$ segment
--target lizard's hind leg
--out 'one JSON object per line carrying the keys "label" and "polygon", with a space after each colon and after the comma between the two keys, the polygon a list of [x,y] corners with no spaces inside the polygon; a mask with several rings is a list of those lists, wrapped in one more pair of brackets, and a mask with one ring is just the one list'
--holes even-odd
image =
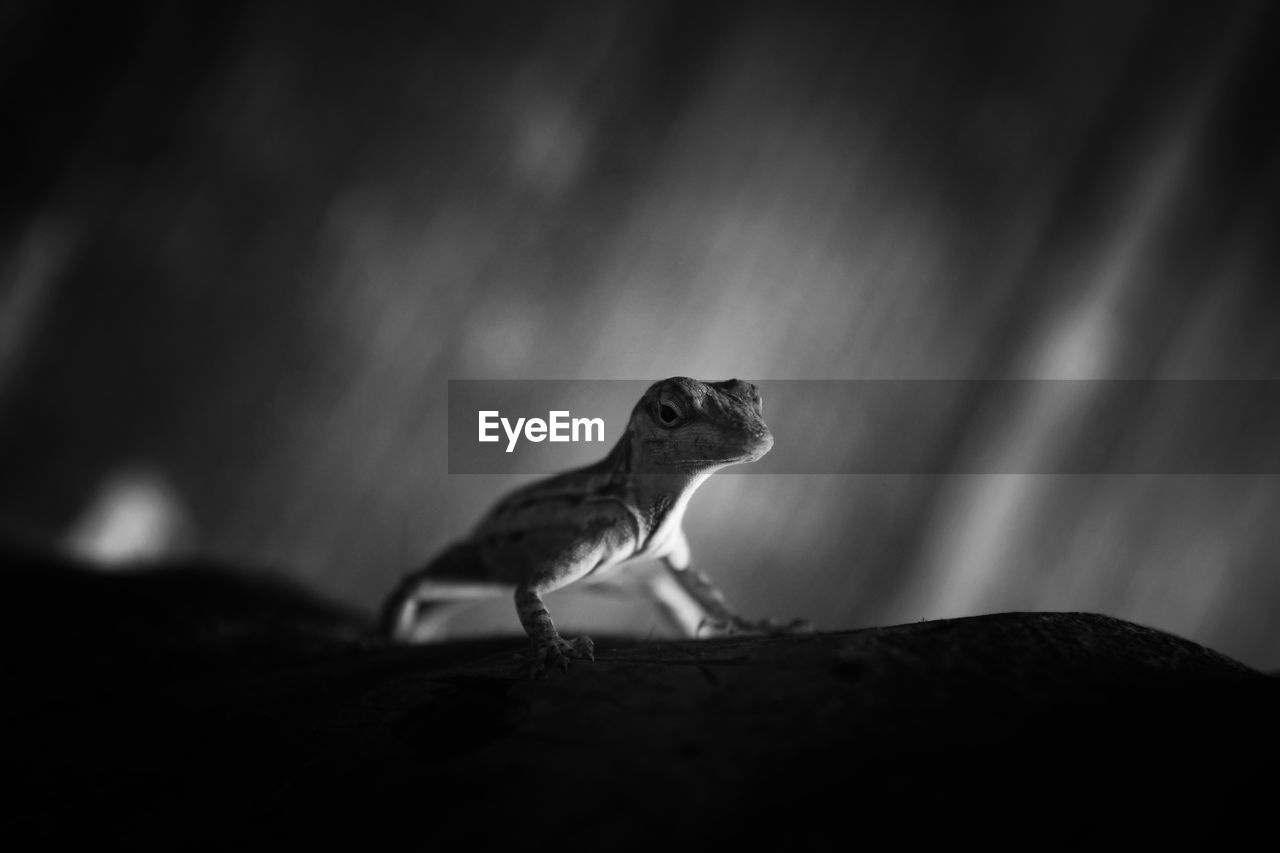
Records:
{"label": "lizard's hind leg", "polygon": [[470,567],[466,561],[472,558],[468,546],[462,545],[451,548],[425,568],[404,578],[384,603],[380,618],[380,628],[383,637],[391,642],[420,643],[439,639],[443,633],[449,617],[470,604],[507,594],[512,587],[508,584],[477,581],[463,572]]}
{"label": "lizard's hind leg", "polygon": [[449,619],[459,611],[483,601],[507,594],[511,589],[510,585],[463,583],[456,583],[445,580],[419,579],[402,585],[402,589],[388,600],[381,617],[382,635],[392,642],[416,644],[438,640],[444,638]]}
{"label": "lizard's hind leg", "polygon": [[431,642],[439,639],[443,636],[448,619],[459,607],[455,603],[412,597],[408,597],[398,603],[394,611],[384,616],[384,636],[394,642],[416,644]]}

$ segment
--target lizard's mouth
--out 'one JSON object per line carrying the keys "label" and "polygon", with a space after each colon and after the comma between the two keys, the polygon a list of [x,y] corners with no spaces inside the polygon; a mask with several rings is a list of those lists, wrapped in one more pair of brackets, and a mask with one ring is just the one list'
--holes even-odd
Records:
{"label": "lizard's mouth", "polygon": [[742,443],[731,452],[720,458],[690,459],[685,461],[695,464],[738,464],[755,462],[769,452],[775,442],[772,435],[767,429],[761,432],[749,434]]}

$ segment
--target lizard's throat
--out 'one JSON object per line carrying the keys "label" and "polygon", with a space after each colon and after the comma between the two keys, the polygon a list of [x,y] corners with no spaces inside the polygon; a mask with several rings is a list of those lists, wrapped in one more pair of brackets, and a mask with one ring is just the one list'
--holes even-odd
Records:
{"label": "lizard's throat", "polygon": [[680,472],[641,474],[634,474],[629,477],[629,488],[635,498],[637,506],[653,508],[656,513],[665,514],[673,510],[681,513],[696,489],[712,475],[712,470],[692,472]]}
{"label": "lizard's throat", "polygon": [[661,531],[679,527],[692,495],[698,486],[710,476],[710,471],[692,476],[681,476],[643,475],[630,478],[629,483],[636,506],[643,517],[647,532],[646,545],[655,536],[661,535]]}

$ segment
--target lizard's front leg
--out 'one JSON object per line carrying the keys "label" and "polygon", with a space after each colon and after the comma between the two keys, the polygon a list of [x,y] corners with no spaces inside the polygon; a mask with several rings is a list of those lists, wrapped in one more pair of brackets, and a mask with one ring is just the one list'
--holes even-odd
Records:
{"label": "lizard's front leg", "polygon": [[515,594],[515,602],[519,618],[532,643],[532,658],[530,662],[530,677],[534,677],[545,671],[548,662],[567,671],[572,658],[594,660],[594,643],[589,637],[583,636],[568,640],[560,636],[537,590],[532,585],[518,585]]}
{"label": "lizard's front leg", "polygon": [[718,631],[774,634],[797,633],[806,633],[813,630],[810,623],[803,619],[795,619],[788,623],[781,623],[774,619],[752,620],[743,617],[730,607],[723,594],[704,573],[690,567],[690,551],[682,535],[662,561],[680,587],[704,610],[705,616],[694,635],[700,634],[704,626]]}

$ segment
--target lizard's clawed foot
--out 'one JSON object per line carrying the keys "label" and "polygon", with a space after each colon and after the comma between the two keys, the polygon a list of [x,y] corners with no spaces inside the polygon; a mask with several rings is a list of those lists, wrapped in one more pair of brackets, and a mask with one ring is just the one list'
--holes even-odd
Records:
{"label": "lizard's clawed foot", "polygon": [[594,661],[594,644],[590,637],[582,636],[567,640],[557,634],[535,642],[533,648],[527,653],[530,679],[545,674],[548,664],[568,671],[572,659]]}
{"label": "lizard's clawed foot", "polygon": [[771,619],[764,620],[762,630],[770,636],[814,633],[814,626],[808,619],[797,618],[785,623],[781,623],[777,620]]}

